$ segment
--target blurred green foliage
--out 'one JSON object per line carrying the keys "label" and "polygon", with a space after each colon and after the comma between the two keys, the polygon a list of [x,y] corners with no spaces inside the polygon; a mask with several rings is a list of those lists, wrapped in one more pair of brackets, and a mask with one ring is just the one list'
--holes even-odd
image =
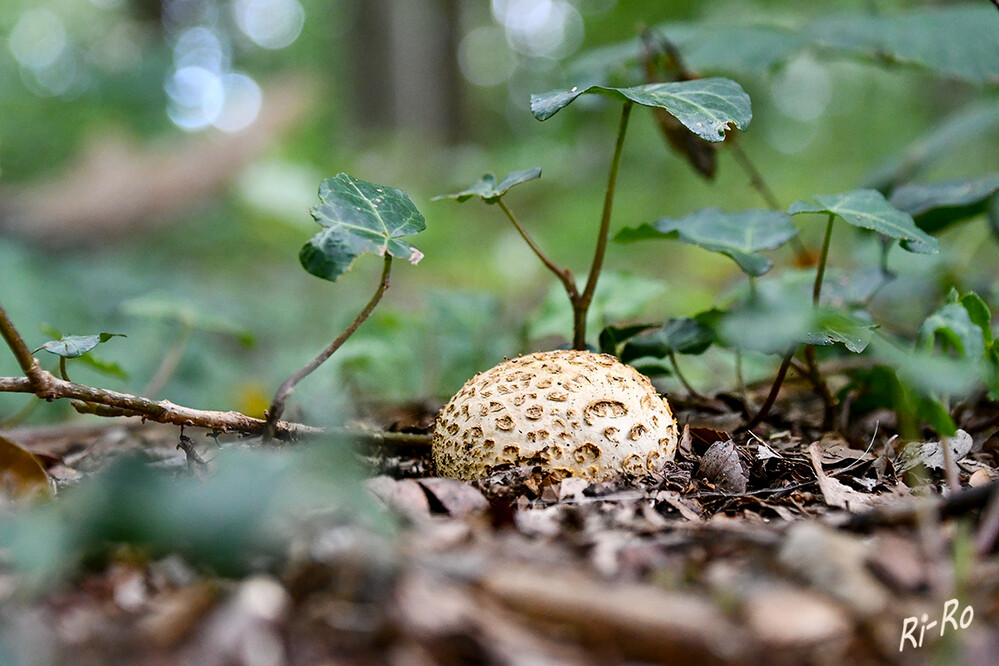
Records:
{"label": "blurred green foliage", "polygon": [[[914,8],[907,2],[841,2],[833,19],[822,6],[788,2],[642,3],[575,1],[585,29],[574,50],[551,59],[514,54],[511,78],[491,86],[460,81],[464,136],[448,144],[413,126],[368,126],[355,108],[356,70],[367,55],[357,44],[359,2],[301,0],[305,18],[300,36],[284,49],[261,48],[242,36],[231,18],[232,2],[192,3],[215,10],[229,69],[250,74],[267,94],[268,84],[294,75],[305,81],[314,101],[305,120],[228,181],[228,187],[169,223],[58,252],[6,234],[0,217],[0,298],[33,347],[45,341],[39,327],[50,325],[65,331],[115,330],[129,334],[105,351],[130,377],[112,381],[81,367],[75,380],[138,391],[154,372],[174,332],[167,323],[135,316],[121,306],[132,298],[167,295],[225,319],[258,340],[252,348],[218,336],[193,337],[163,397],[204,408],[241,409],[322,348],[359,310],[377,279],[378,266],[360,264],[333,285],[321,284],[299,270],[296,258],[321,179],[341,171],[404,189],[428,219],[419,247],[427,256],[418,269],[400,264],[382,308],[338,355],[341,359],[309,378],[294,400],[319,421],[336,421],[357,397],[368,401],[444,397],[470,375],[551,335],[567,335],[557,286],[494,209],[429,201],[434,194],[457,190],[488,169],[502,173],[540,163],[545,176],[507,195],[525,225],[558,262],[580,271],[592,254],[590,230],[598,220],[615,110],[599,99],[540,124],[530,116],[528,95],[582,83],[571,78],[589,66],[578,54],[603,46],[600,56],[628,52],[640,24],[658,26],[703,73],[734,77],[753,99],[753,123],[738,139],[784,205],[817,194],[911,180],[929,181],[994,173],[999,116],[994,88],[912,65],[913,57],[882,59],[844,42],[848,23]],[[170,121],[166,82],[176,64],[176,32],[157,14],[137,11],[144,3],[13,0],[0,6],[0,34],[9,37],[0,52],[0,209],[34,183],[66,173],[88,145],[118,136],[164,146],[193,136],[211,143],[219,130],[184,131]],[[674,242],[611,245],[595,326],[686,317],[730,303],[742,275],[730,261]],[[611,232],[712,207],[734,211],[760,207],[762,202],[728,152],[721,152],[717,180],[707,183],[667,150],[650,114],[636,112],[625,147]],[[929,258],[890,254],[890,268],[899,278],[876,293],[869,308],[888,333],[911,339],[951,286],[975,291],[994,304],[996,247],[980,215],[940,231],[941,254]],[[14,56],[10,36],[26,13],[42,9],[59,18],[82,78],[56,94]],[[834,266],[845,273],[869,270],[883,261],[880,240],[841,225],[833,239]],[[693,383],[721,387],[730,378],[708,353],[687,362]],[[464,31],[500,28],[487,9],[466,3]],[[756,26],[741,46],[742,60],[709,45],[729,41],[745,25]],[[821,225],[802,223],[800,237],[810,249],[821,245]],[[0,394],[0,420],[30,398]],[[69,408],[54,403],[36,411],[36,419],[61,418]],[[14,359],[0,352],[0,374],[17,374]],[[792,252],[784,248],[768,255],[779,265],[792,264]],[[817,48],[806,44],[824,26],[830,27]],[[619,78],[637,74],[630,64],[614,71]],[[948,52],[943,69],[955,72]]]}

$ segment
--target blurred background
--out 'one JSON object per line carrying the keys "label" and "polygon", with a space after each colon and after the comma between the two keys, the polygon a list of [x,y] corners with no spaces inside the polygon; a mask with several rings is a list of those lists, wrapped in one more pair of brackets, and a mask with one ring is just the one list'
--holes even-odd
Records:
{"label": "blurred background", "polygon": [[[336,336],[371,296],[382,264],[368,255],[333,285],[304,273],[297,251],[318,228],[308,213],[322,179],[340,172],[405,190],[427,219],[427,230],[411,240],[427,257],[416,267],[397,261],[391,289],[375,314],[336,356],[298,389],[294,401],[311,422],[334,421],[364,405],[446,398],[470,376],[507,356],[560,343],[572,329],[563,293],[495,207],[430,199],[469,186],[483,174],[542,166],[543,178],[516,189],[505,199],[553,259],[585,277],[593,246],[618,114],[616,105],[587,99],[541,124],[529,114],[530,94],[594,81],[581,54],[635,39],[642,26],[669,26],[764,24],[793,30],[826,9],[817,3],[740,1],[645,3],[587,0],[5,0],[0,7],[0,300],[33,348],[61,334],[124,333],[96,350],[122,371],[111,376],[83,363],[69,364],[73,379],[121,390],[152,393],[184,405],[261,414],[278,384]],[[983,94],[979,85],[945,80],[921,70],[803,49],[766,67],[732,61],[698,73],[733,77],[752,97],[754,120],[739,140],[784,206],[815,194],[840,192],[861,186],[949,115]],[[598,324],[686,317],[724,302],[741,275],[729,260],[677,242],[611,246],[594,315]],[[729,153],[721,152],[716,179],[704,180],[667,149],[648,111],[635,109],[625,149],[612,230],[712,206],[737,210],[765,205]],[[948,229],[936,258],[892,256],[907,281],[883,291],[874,307],[889,311],[899,333],[912,330],[948,287],[958,284],[995,297],[995,249],[986,224]],[[924,175],[928,180],[995,171],[996,124],[940,153]],[[832,265],[846,269],[878,266],[880,244],[842,229],[835,239]],[[705,390],[731,384],[731,372],[710,358],[698,359],[689,374]],[[864,1],[836,3],[836,12],[886,13],[927,3]],[[41,404],[26,418],[33,423],[72,414],[67,404]],[[0,394],[0,423],[34,400],[30,396]],[[823,225],[796,218],[806,246],[818,249]],[[0,349],[0,375],[18,375],[16,362]],[[772,253],[778,263],[794,264],[790,248]],[[156,378],[165,357],[176,370]]]}

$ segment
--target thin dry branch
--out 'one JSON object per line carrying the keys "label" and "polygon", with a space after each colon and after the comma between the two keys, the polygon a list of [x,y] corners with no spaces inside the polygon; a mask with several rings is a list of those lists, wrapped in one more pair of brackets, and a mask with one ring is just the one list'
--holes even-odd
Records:
{"label": "thin dry branch", "polygon": [[265,440],[278,435],[276,424],[284,409],[285,403],[293,392],[296,385],[303,379],[310,374],[333,355],[371,314],[389,287],[389,282],[392,260],[392,256],[386,251],[384,256],[383,269],[378,287],[372,297],[364,308],[351,323],[334,341],[307,364],[287,378],[278,389],[269,408],[267,422],[268,426],[265,430]]}
{"label": "thin dry branch", "polygon": [[[83,402],[74,405],[79,411],[106,416],[132,416],[155,422],[206,428],[226,432],[236,432],[252,435],[263,433],[267,424],[265,420],[253,418],[236,411],[227,412],[195,409],[175,404],[166,400],[157,401],[142,397],[89,386],[60,379],[47,371],[39,369],[39,373],[44,380],[43,389],[38,391],[28,377],[0,377],[0,392],[12,392],[31,393],[44,400],[67,399]],[[274,424],[275,436],[280,439],[296,439],[324,433],[323,429],[287,421],[279,421]]]}

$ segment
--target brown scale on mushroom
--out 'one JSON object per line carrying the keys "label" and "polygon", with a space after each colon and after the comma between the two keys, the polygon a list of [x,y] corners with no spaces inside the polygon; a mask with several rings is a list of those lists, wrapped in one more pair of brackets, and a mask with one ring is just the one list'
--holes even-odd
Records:
{"label": "brown scale on mushroom", "polygon": [[[667,401],[658,395],[648,378],[610,356],[577,351],[539,352],[509,360],[473,377],[439,413],[433,437],[433,459],[440,474],[466,480],[487,476],[499,465],[540,463],[561,473],[599,481],[621,471],[636,474],[659,469],[676,454],[677,426]],[[450,433],[462,415],[460,439]]]}

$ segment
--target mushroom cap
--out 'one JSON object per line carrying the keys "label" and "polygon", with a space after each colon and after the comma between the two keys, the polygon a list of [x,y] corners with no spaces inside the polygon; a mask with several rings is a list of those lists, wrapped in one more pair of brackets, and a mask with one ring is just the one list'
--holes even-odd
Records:
{"label": "mushroom cap", "polygon": [[467,481],[489,475],[498,465],[542,465],[563,474],[597,481],[621,472],[637,474],[657,470],[674,457],[677,445],[677,424],[666,400],[659,396],[649,379],[610,355],[571,350],[534,353],[505,361],[469,380],[439,413],[435,425],[432,448],[434,462],[439,474]]}

